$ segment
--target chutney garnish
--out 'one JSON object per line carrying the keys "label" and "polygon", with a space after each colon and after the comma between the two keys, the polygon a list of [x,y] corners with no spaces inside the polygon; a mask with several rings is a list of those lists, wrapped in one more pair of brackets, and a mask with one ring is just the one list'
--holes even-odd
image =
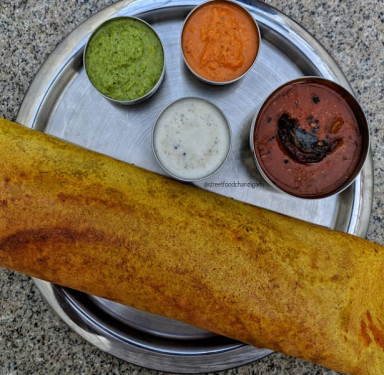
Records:
{"label": "chutney garnish", "polygon": [[320,102],[320,98],[316,95],[315,94],[312,98],[314,103],[317,104]]}
{"label": "chutney garnish", "polygon": [[298,162],[303,164],[310,163],[316,163],[322,160],[333,151],[343,138],[331,139],[329,141],[321,140],[313,134],[300,127],[300,123],[295,119],[291,117],[288,113],[283,113],[278,121],[278,136],[280,141],[284,148],[291,157]]}

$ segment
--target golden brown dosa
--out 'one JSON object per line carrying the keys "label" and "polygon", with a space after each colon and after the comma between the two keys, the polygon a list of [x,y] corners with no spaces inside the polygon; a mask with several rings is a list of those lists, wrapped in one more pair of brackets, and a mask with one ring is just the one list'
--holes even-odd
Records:
{"label": "golden brown dosa", "polygon": [[283,352],[342,372],[384,375],[384,248],[360,238],[314,225],[249,205],[184,184],[87,150],[5,120],[0,120],[0,265],[39,278],[182,321],[257,346]]}

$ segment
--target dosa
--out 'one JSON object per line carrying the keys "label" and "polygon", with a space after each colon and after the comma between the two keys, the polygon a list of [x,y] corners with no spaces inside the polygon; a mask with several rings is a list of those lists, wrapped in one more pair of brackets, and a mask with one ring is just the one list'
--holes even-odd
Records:
{"label": "dosa", "polygon": [[6,120],[0,120],[0,265],[39,278],[150,312],[182,321],[252,345],[286,353],[339,371],[354,374],[384,374],[384,247],[358,237],[311,224],[193,187],[77,146]]}

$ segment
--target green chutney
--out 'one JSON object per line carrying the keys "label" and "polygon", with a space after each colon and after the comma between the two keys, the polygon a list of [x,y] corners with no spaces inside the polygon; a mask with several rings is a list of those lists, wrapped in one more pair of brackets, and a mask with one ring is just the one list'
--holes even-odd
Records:
{"label": "green chutney", "polygon": [[156,33],[145,23],[138,19],[127,17],[119,17],[106,22],[97,29],[91,37],[87,45],[84,58],[85,67],[88,77],[97,90],[110,99],[121,101],[131,101],[142,97],[148,93],[155,87],[162,75],[164,66],[164,54],[162,45]]}

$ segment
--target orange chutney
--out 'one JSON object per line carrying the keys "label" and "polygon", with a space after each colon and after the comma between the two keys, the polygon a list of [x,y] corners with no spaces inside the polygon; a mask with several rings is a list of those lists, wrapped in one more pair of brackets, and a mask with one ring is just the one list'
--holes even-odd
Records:
{"label": "orange chutney", "polygon": [[225,82],[232,81],[242,76],[252,65],[256,59],[259,48],[259,33],[257,25],[249,13],[242,7],[232,2],[224,1],[213,1],[205,3],[194,10],[187,19],[182,32],[182,48],[185,60],[191,70],[204,79],[215,82]]}

